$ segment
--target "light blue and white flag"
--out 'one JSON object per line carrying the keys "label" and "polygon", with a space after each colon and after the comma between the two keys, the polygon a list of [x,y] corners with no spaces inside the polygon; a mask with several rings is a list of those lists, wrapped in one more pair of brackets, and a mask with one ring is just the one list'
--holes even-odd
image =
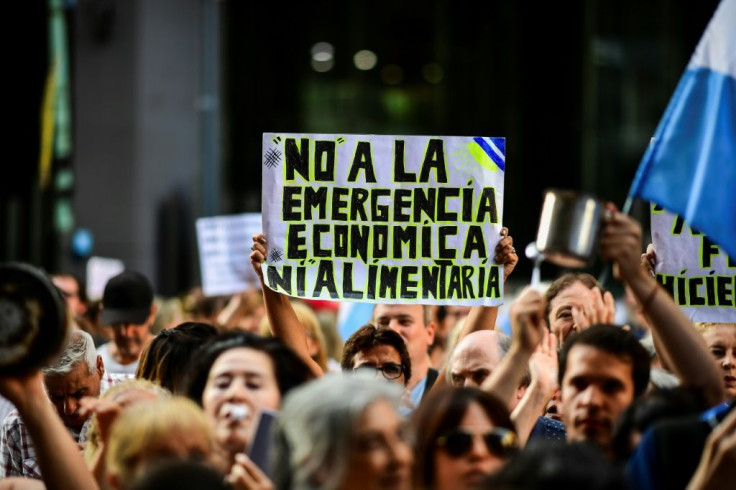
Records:
{"label": "light blue and white flag", "polygon": [[679,215],[692,227],[706,234],[732,257],[736,257],[736,0],[722,0],[701,39],[656,131],[653,141],[642,159],[629,194],[654,202]]}
{"label": "light blue and white flag", "polygon": [[343,341],[347,340],[354,332],[364,325],[372,321],[375,304],[371,303],[349,302],[341,302],[339,308],[338,313],[337,324],[338,332]]}

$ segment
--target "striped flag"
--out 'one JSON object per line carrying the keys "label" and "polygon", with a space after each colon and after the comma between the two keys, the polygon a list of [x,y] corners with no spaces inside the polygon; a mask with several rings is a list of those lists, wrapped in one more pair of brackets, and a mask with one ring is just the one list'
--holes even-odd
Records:
{"label": "striped flag", "polygon": [[629,194],[656,203],[681,216],[692,227],[706,234],[732,257],[736,257],[736,0],[722,0],[701,39],[660,122],[653,139],[640,164]]}

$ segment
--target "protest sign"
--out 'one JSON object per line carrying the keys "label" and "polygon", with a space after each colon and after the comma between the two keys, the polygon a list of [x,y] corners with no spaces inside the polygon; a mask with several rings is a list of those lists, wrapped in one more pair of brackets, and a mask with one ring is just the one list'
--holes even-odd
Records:
{"label": "protest sign", "polygon": [[715,245],[704,235],[690,228],[681,217],[668,212],[652,203],[651,214],[652,239],[657,259],[655,269],[658,282],[664,286],[693,322],[736,322],[736,260],[729,258],[721,248]]}
{"label": "protest sign", "polygon": [[114,258],[94,257],[89,258],[86,265],[86,291],[88,299],[91,301],[99,300],[103,297],[104,289],[109,279],[124,271],[124,265],[123,261]]}
{"label": "protest sign", "polygon": [[263,222],[268,244],[263,270],[267,285],[274,290],[298,297],[353,301],[430,304],[495,305],[502,303],[503,269],[493,262],[494,248],[499,240],[503,211],[503,183],[505,164],[505,139],[495,138],[265,133],[263,140]]}
{"label": "protest sign", "polygon": [[259,286],[258,278],[252,267],[249,256],[252,244],[252,236],[261,232],[261,213],[246,213],[237,215],[199,218],[196,223],[203,291],[205,296],[228,295],[248,290]]}

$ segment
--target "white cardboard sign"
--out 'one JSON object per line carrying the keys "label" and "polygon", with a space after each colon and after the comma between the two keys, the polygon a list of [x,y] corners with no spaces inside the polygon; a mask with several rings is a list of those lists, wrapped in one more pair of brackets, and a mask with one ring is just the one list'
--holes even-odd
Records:
{"label": "white cardboard sign", "polygon": [[693,322],[736,322],[736,260],[729,259],[723,250],[711,242],[707,237],[691,229],[680,217],[652,204],[651,213],[652,240],[657,259],[655,269],[658,282],[665,287]]}
{"label": "white cardboard sign", "polygon": [[499,240],[503,213],[505,138],[265,133],[263,139],[263,218],[269,253],[262,270],[268,287],[292,296],[349,301],[429,304],[494,305],[502,303],[503,269],[493,262],[494,249]]}
{"label": "white cardboard sign", "polygon": [[203,292],[207,296],[228,295],[241,292],[258,287],[259,282],[250,262],[250,256],[253,235],[261,232],[261,213],[246,213],[237,215],[202,218],[197,219],[196,224]]}

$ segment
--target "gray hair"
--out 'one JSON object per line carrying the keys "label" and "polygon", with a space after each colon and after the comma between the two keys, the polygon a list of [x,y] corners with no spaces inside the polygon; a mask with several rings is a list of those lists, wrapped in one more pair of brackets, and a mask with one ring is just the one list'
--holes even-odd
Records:
{"label": "gray hair", "polygon": [[377,379],[373,376],[357,373],[345,373],[326,376],[293,390],[285,399],[275,430],[273,457],[275,481],[275,488],[283,490],[333,490],[339,488],[345,476],[353,445],[353,437],[358,420],[365,409],[376,401],[385,400],[397,407],[403,390],[398,384]]}
{"label": "gray hair", "polygon": [[501,359],[503,359],[509,351],[511,347],[512,343],[511,337],[499,331],[497,334],[497,343],[499,350]]}
{"label": "gray hair", "polygon": [[68,342],[62,353],[54,360],[52,364],[42,369],[44,376],[62,376],[67,374],[72,371],[77,364],[81,362],[86,362],[89,374],[96,368],[97,356],[95,346],[92,337],[87,332],[76,329],[71,331]]}

